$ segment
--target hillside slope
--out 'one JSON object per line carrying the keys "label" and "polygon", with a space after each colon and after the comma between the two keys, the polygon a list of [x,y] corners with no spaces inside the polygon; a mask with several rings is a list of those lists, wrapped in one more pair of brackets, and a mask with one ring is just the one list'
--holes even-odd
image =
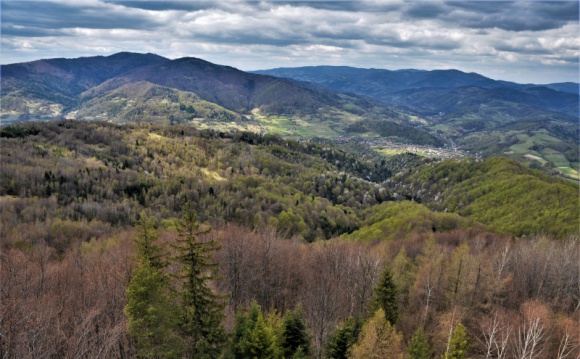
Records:
{"label": "hillside slope", "polygon": [[577,232],[580,225],[580,201],[577,183],[559,179],[525,167],[510,158],[494,157],[484,161],[466,160],[460,162],[450,161],[424,165],[405,174],[392,181],[392,190],[408,197],[424,203],[433,210],[454,212],[488,225],[492,228],[518,236],[543,233],[559,237],[564,237]]}

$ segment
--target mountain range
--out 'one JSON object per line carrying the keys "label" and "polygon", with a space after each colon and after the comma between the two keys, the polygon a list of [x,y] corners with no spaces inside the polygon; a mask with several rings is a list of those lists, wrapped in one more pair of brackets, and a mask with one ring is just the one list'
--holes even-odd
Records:
{"label": "mountain range", "polygon": [[563,174],[577,176],[579,131],[578,126],[578,84],[568,83],[537,85],[494,80],[475,73],[466,73],[456,70],[391,70],[325,66],[277,69],[248,72],[190,57],[172,60],[153,54],[140,54],[123,52],[114,55],[71,59],[50,59],[1,66],[2,79],[0,120],[3,124],[60,118],[109,121],[117,123],[148,122],[167,124],[186,124],[223,131],[240,130],[276,134],[295,139],[354,137],[433,146],[459,148],[487,156],[501,153],[509,155],[534,166],[556,168]]}

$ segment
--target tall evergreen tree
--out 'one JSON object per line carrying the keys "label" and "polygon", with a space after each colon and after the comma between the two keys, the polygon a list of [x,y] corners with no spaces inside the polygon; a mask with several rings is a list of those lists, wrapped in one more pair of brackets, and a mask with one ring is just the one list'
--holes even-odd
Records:
{"label": "tall evergreen tree", "polygon": [[301,308],[297,307],[296,309],[287,313],[284,319],[283,325],[282,340],[281,344],[283,349],[285,358],[293,358],[298,351],[304,357],[310,355],[310,338],[308,334],[306,326],[304,322]]}
{"label": "tall evergreen tree", "polygon": [[176,260],[181,267],[178,277],[181,281],[179,292],[181,299],[181,329],[186,341],[188,358],[216,358],[221,351],[225,340],[225,333],[222,323],[224,316],[223,312],[225,305],[223,298],[211,291],[210,283],[215,277],[214,272],[216,265],[212,259],[212,253],[220,248],[214,240],[205,242],[198,240],[197,236],[210,232],[200,230],[196,214],[189,201],[184,208],[184,214],[177,227],[179,235],[174,246],[176,253]]}
{"label": "tall evergreen tree", "polygon": [[128,318],[128,332],[134,340],[138,358],[180,358],[184,343],[177,333],[178,323],[178,312],[173,299],[168,277],[163,271],[164,260],[163,246],[153,244],[157,239],[157,233],[148,217],[143,216],[139,222],[139,231],[134,239],[136,250],[137,269],[132,277],[127,290],[127,304],[124,311]]}
{"label": "tall evergreen tree", "polygon": [[409,356],[409,359],[430,359],[433,354],[431,347],[424,333],[423,327],[419,327],[415,332],[413,336],[408,344],[407,348],[407,352]]}
{"label": "tall evergreen tree", "polygon": [[340,328],[337,329],[330,337],[326,346],[326,356],[330,359],[347,359],[349,350],[355,342],[356,343],[358,336],[362,327],[362,320],[349,317]]}
{"label": "tall evergreen tree", "polygon": [[386,320],[392,325],[394,325],[398,318],[397,289],[397,288],[393,281],[391,274],[387,267],[382,274],[374,290],[374,295],[372,308],[375,312],[378,309],[382,309],[384,312]]}
{"label": "tall evergreen tree", "polygon": [[461,323],[458,323],[453,330],[446,353],[445,352],[441,359],[465,359],[467,356],[467,352],[469,348],[469,344],[465,328]]}

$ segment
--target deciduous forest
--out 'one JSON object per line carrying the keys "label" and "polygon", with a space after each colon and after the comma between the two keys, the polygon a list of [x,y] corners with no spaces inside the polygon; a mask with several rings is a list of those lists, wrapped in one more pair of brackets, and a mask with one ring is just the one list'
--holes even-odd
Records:
{"label": "deciduous forest", "polygon": [[330,144],[284,140],[276,136],[196,130],[188,126],[127,125],[56,120],[0,128],[0,358],[523,358],[579,358],[580,285],[579,203],[577,183],[549,176],[502,157],[440,161],[407,154],[380,159]]}

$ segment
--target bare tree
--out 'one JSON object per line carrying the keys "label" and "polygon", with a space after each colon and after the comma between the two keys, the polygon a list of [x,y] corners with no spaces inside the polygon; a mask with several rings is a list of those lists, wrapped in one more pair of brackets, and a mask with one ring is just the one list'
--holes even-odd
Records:
{"label": "bare tree", "polygon": [[507,354],[507,349],[511,331],[511,325],[501,323],[500,319],[497,312],[495,312],[492,320],[482,321],[480,328],[484,339],[479,341],[484,345],[485,359],[497,358],[500,359],[505,359]]}

